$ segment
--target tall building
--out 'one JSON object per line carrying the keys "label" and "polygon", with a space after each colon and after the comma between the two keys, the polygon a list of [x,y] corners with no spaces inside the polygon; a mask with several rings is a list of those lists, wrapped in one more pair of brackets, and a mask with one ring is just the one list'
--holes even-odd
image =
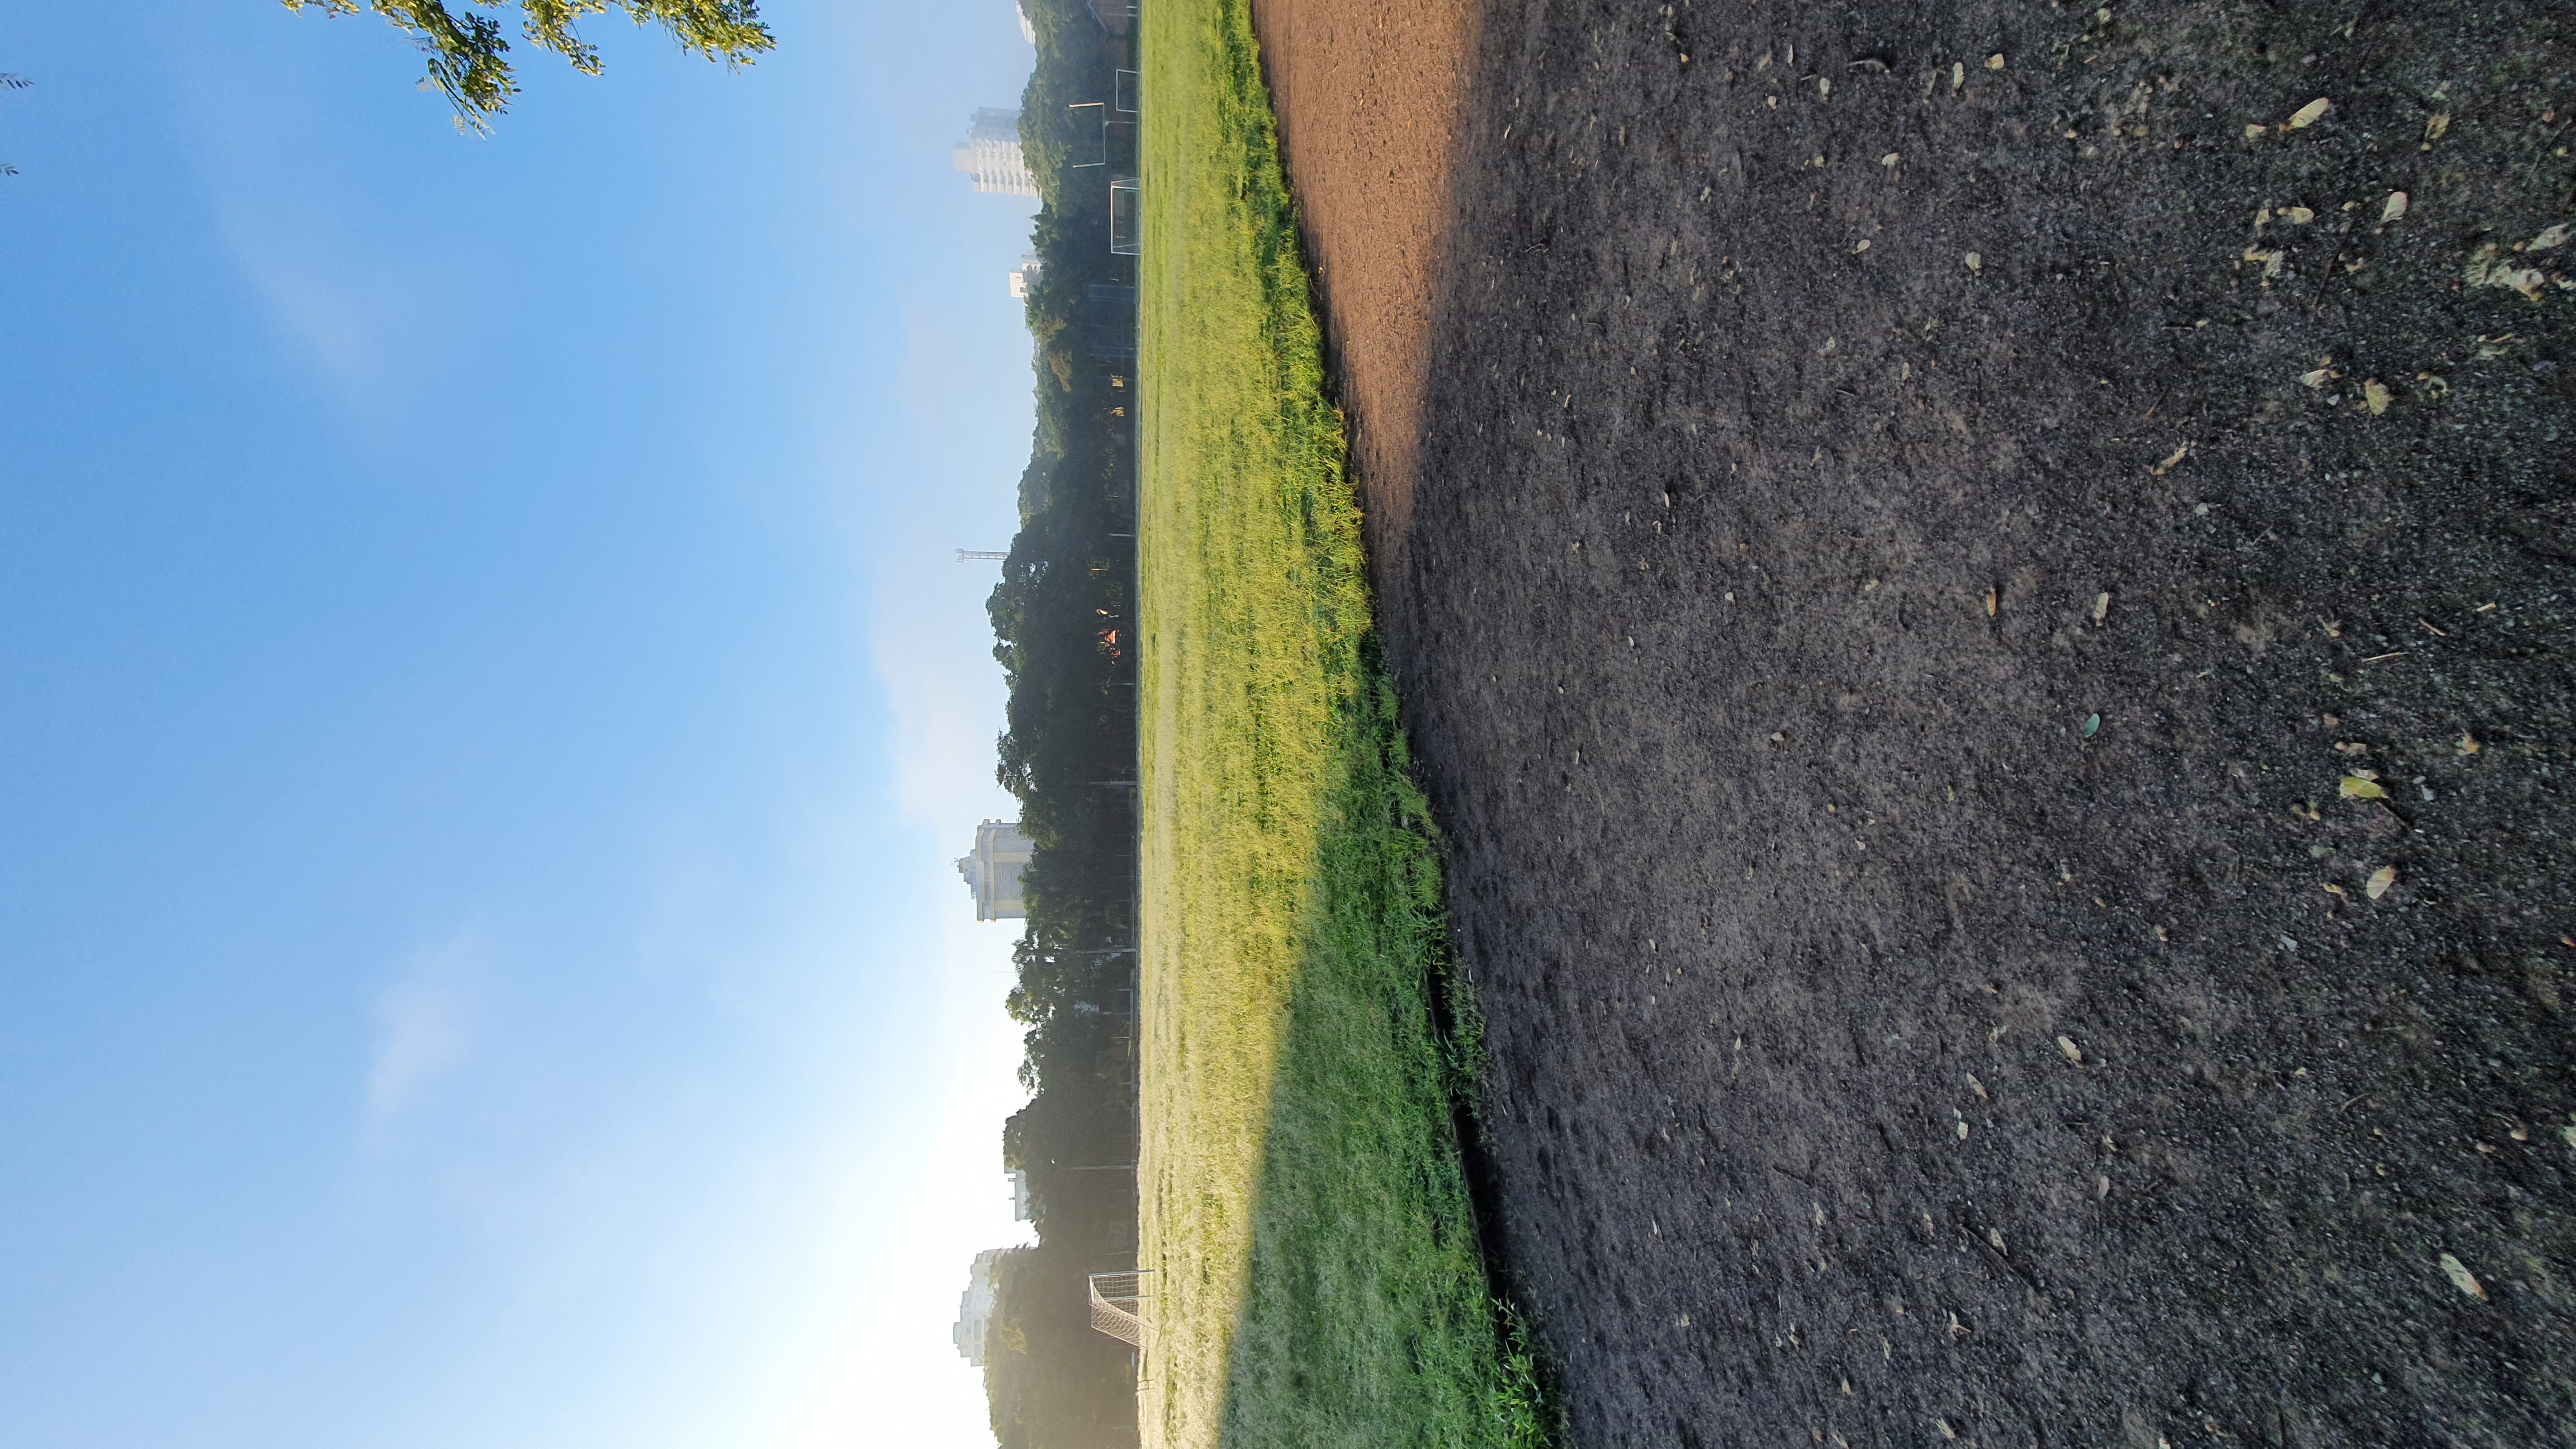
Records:
{"label": "tall building", "polygon": [[1018,128],[1018,110],[986,107],[974,111],[966,140],[953,149],[953,167],[972,178],[975,192],[1038,197],[1037,184],[1025,165]]}
{"label": "tall building", "polygon": [[978,827],[973,850],[955,862],[975,898],[978,921],[1026,918],[1021,889],[1021,875],[1032,857],[1033,845],[1020,831],[1017,822],[985,821]]}
{"label": "tall building", "polygon": [[968,1289],[961,1295],[961,1314],[952,1330],[952,1340],[962,1356],[979,1369],[984,1364],[989,1320],[995,1305],[996,1291],[996,1268],[1004,1250],[990,1249],[979,1253],[973,1261]]}
{"label": "tall building", "polygon": [[1010,296],[1016,299],[1025,299],[1034,285],[1043,264],[1041,256],[1033,250],[1023,255],[1021,266],[1008,274]]}

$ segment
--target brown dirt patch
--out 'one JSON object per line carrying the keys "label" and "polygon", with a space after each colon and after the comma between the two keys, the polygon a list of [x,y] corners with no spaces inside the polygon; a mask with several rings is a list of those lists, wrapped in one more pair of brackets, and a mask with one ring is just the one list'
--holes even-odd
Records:
{"label": "brown dirt patch", "polygon": [[1473,44],[1474,5],[1457,0],[1260,0],[1253,13],[1310,256],[1321,289],[1330,357],[1351,427],[1354,460],[1366,503],[1368,543],[1380,558],[1400,556],[1407,523],[1432,320],[1431,303],[1449,212],[1450,168]]}

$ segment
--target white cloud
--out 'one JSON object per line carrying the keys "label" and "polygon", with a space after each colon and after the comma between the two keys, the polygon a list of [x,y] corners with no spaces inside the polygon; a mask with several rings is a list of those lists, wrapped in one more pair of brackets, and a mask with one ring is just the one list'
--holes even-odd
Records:
{"label": "white cloud", "polygon": [[376,1037],[365,1086],[369,1117],[380,1121],[411,1105],[436,1079],[465,1057],[468,1046],[470,980],[485,953],[477,934],[469,926],[439,945],[415,951],[405,962],[397,979],[378,993],[374,1006]]}
{"label": "white cloud", "polygon": [[484,300],[470,288],[439,288],[434,277],[469,272],[482,257],[455,255],[455,229],[417,218],[389,217],[373,194],[377,179],[361,173],[369,155],[343,146],[314,147],[310,131],[335,124],[321,100],[302,84],[282,81],[246,96],[237,73],[211,70],[191,76],[187,99],[195,159],[216,233],[277,334],[293,346],[356,420],[378,431],[401,423],[432,357],[453,350],[442,338],[472,331]]}

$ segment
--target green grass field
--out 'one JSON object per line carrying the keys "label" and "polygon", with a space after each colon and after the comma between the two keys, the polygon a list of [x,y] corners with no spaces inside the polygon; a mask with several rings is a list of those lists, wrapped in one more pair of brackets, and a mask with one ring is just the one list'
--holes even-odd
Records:
{"label": "green grass field", "polygon": [[1157,1269],[1140,1410],[1148,1446],[1520,1445],[1544,1440],[1529,1359],[1501,1329],[1474,1235],[1450,1111],[1465,1057],[1436,1031],[1430,993],[1443,942],[1438,871],[1421,798],[1408,783],[1392,693],[1374,655],[1356,506],[1345,472],[1343,422],[1326,397],[1320,342],[1244,0],[1172,0],[1151,13],[1144,38],[1145,93],[1140,566],[1144,810],[1142,1266]]}

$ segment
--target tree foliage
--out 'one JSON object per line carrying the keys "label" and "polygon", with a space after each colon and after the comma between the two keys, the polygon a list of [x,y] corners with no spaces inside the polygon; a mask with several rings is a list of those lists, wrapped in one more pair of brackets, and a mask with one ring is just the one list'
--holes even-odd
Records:
{"label": "tree foliage", "polygon": [[[518,91],[502,22],[478,11],[504,8],[503,0],[452,0],[401,0],[281,0],[291,10],[317,9],[334,16],[373,11],[409,37],[427,56],[426,84],[440,90],[454,106],[459,127],[482,133]],[[580,73],[597,75],[602,68],[597,48],[581,38],[577,26],[586,17],[621,11],[637,25],[660,25],[687,51],[729,66],[743,66],[774,47],[774,39],[757,14],[757,0],[517,0],[523,37],[535,47],[561,55]]]}
{"label": "tree foliage", "polygon": [[987,606],[1009,692],[996,777],[1017,799],[1034,854],[1021,882],[1028,915],[1007,1007],[1025,1029],[1021,1079],[1033,1096],[1004,1126],[1004,1166],[1028,1173],[1040,1246],[1007,1256],[988,1345],[987,1382],[994,1432],[1005,1449],[1126,1449],[1138,1441],[1127,1347],[1090,1329],[1082,1275],[1134,1264],[1136,1180],[1117,1166],[1136,1161],[1133,1030],[1136,757],[1134,595],[1135,363],[1119,350],[1120,326],[1132,324],[1133,261],[1108,251],[1107,169],[1066,165],[1075,148],[1098,145],[1067,105],[1107,97],[1126,54],[1079,0],[1024,0],[1039,52],[1020,113],[1023,153],[1042,195],[1031,241],[1041,263],[1026,306],[1035,341],[1036,431],[1019,490],[1020,527]]}
{"label": "tree foliage", "polygon": [[1001,1449],[1132,1449],[1139,1443],[1128,1346],[1091,1328],[1084,1275],[1095,1266],[1084,1253],[1052,1243],[1006,1252],[997,1265],[995,1308],[987,1330],[985,1371],[992,1429]]}

